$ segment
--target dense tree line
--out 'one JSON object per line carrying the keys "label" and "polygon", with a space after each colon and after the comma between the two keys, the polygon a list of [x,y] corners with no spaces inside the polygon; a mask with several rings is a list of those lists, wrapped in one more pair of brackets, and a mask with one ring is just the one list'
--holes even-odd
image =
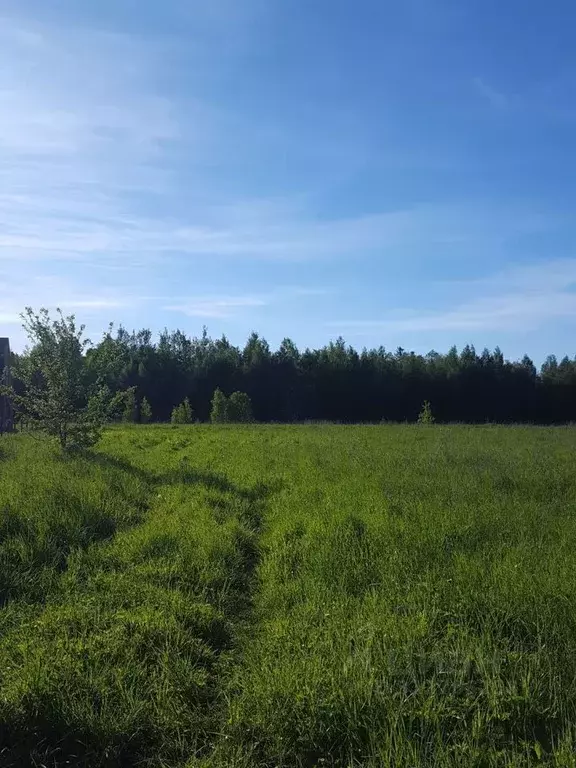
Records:
{"label": "dense tree line", "polygon": [[500,350],[478,352],[472,347],[452,348],[445,354],[434,352],[422,355],[399,348],[393,352],[383,348],[356,350],[340,339],[321,348],[301,350],[288,338],[274,352],[261,336],[253,332],[242,349],[232,344],[225,338],[211,339],[205,331],[200,337],[190,337],[181,332],[163,332],[155,342],[149,329],[131,333],[122,328],[108,332],[99,343],[87,351],[85,361],[89,374],[107,385],[112,393],[134,389],[136,402],[127,405],[146,421],[169,421],[175,408],[188,399],[196,419],[209,421],[214,393],[218,388],[228,397],[235,392],[248,394],[255,421],[282,421],[325,420],[347,422],[416,421],[425,401],[430,401],[436,421],[558,423],[576,420],[576,360],[548,358],[539,372],[527,355],[520,361],[507,361]]}

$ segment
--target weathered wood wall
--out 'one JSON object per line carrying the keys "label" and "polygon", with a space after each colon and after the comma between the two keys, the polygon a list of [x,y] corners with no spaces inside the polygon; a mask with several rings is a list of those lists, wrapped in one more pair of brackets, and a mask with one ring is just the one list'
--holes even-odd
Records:
{"label": "weathered wood wall", "polygon": [[[4,337],[0,337],[0,384],[10,384],[10,348],[9,339]],[[13,409],[9,398],[0,393],[0,433],[13,430]]]}

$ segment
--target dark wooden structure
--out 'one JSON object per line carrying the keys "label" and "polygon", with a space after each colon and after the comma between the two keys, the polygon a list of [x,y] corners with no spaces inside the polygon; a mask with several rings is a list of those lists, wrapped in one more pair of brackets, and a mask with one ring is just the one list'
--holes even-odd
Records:
{"label": "dark wooden structure", "polygon": [[[0,384],[7,385],[11,385],[10,364],[10,348],[9,339],[0,337]],[[0,393],[0,433],[13,431],[14,426],[14,418],[12,403],[8,397]]]}

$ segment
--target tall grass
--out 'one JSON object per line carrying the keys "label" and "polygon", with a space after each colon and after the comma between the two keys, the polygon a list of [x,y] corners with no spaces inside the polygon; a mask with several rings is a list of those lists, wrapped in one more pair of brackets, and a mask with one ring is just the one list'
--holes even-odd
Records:
{"label": "tall grass", "polygon": [[64,460],[28,436],[9,437],[1,442],[0,488],[0,766],[32,764],[60,765],[281,766],[475,766],[576,765],[576,433],[571,429],[432,427],[310,427],[137,427],[110,430],[97,454]]}

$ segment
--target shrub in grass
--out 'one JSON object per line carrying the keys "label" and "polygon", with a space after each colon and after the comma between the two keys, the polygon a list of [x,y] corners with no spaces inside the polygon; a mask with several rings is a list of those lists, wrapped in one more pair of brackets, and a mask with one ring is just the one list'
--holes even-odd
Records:
{"label": "shrub in grass", "polygon": [[253,419],[253,415],[251,399],[245,392],[234,392],[229,397],[227,405],[227,421],[234,423],[250,423]]}
{"label": "shrub in grass", "polygon": [[193,413],[189,399],[186,397],[184,401],[173,409],[171,417],[171,423],[175,425],[191,424],[193,420]]}
{"label": "shrub in grass", "polygon": [[433,415],[431,405],[427,399],[423,404],[420,412],[418,416],[418,423],[425,425],[430,425],[434,423],[435,419]]}
{"label": "shrub in grass", "polygon": [[150,404],[146,397],[144,397],[141,402],[140,407],[140,422],[143,424],[147,424],[151,422],[153,417],[151,405]]}

